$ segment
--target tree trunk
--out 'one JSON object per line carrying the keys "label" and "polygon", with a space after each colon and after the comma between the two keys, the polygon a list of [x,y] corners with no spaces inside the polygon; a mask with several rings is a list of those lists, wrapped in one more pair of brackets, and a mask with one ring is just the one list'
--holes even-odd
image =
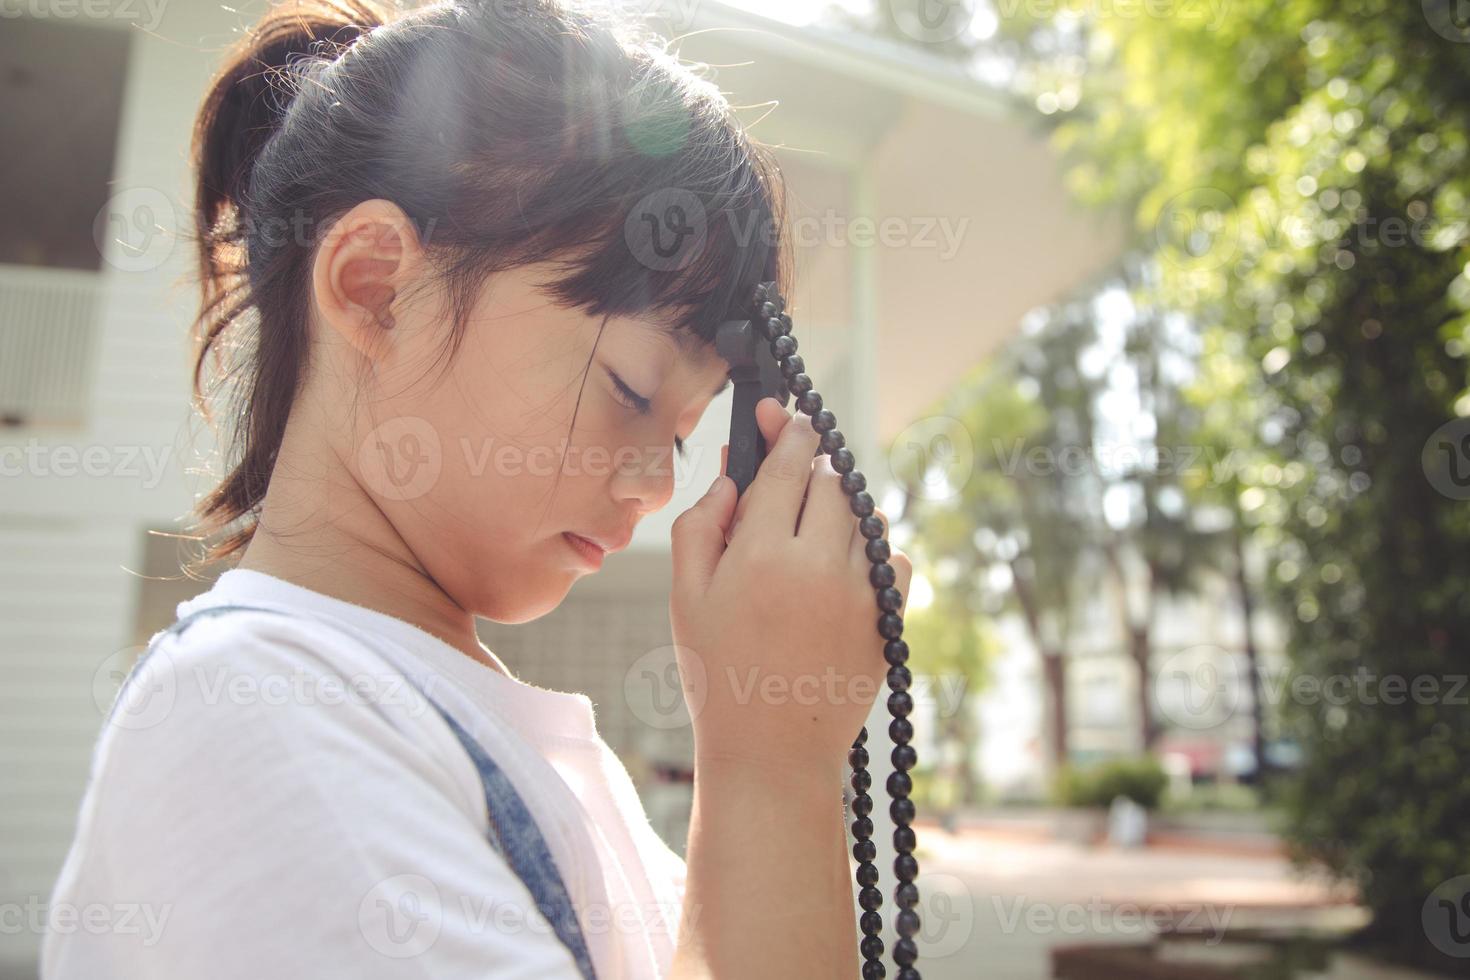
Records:
{"label": "tree trunk", "polygon": [[1240,515],[1236,514],[1232,537],[1236,570],[1236,587],[1243,628],[1243,648],[1247,669],[1247,682],[1251,696],[1252,747],[1256,768],[1256,782],[1259,786],[1267,776],[1264,722],[1264,691],[1260,676],[1259,653],[1254,638],[1254,609],[1245,560],[1244,539],[1240,524]]}
{"label": "tree trunk", "polygon": [[1048,692],[1050,741],[1054,766],[1059,773],[1069,762],[1068,727],[1065,658],[1059,651],[1042,651],[1042,659]]}
{"label": "tree trunk", "polygon": [[1043,634],[1040,611],[1030,580],[1021,574],[1016,561],[1011,561],[1014,590],[1030,635],[1041,657],[1050,710],[1048,732],[1053,762],[1058,771],[1067,764],[1069,757],[1069,744],[1065,662],[1064,651],[1048,646]]}

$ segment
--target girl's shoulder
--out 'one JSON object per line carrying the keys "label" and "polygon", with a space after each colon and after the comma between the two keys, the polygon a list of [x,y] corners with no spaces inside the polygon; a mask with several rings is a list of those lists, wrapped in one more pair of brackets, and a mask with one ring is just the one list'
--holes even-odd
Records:
{"label": "girl's shoulder", "polygon": [[155,769],[163,762],[191,769],[226,759],[253,771],[274,765],[299,765],[303,756],[321,761],[337,751],[351,757],[337,762],[360,765],[367,748],[405,754],[411,746],[433,755],[457,756],[452,736],[430,701],[388,657],[352,629],[288,609],[207,606],[155,635],[119,690],[100,734],[93,762],[94,781],[129,758]]}
{"label": "girl's shoulder", "polygon": [[[535,904],[505,861],[485,845],[487,804],[475,767],[438,711],[366,637],[311,616],[241,610],[196,618],[181,629],[160,633],[125,684],[100,736],[71,849],[52,897],[52,908],[77,909],[143,902],[148,931],[48,934],[42,959],[45,977],[134,976],[382,975],[385,962],[414,965],[414,975],[482,976],[488,965],[530,957],[543,977],[570,977],[568,954],[552,936],[500,935],[479,919],[458,914],[467,896],[529,909]],[[393,911],[409,905],[434,911],[433,933]]]}

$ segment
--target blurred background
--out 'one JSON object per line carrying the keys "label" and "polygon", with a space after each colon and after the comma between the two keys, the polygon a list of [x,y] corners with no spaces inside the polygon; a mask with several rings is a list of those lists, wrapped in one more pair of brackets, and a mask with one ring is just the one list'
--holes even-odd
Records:
{"label": "blurred background", "polygon": [[[754,136],[775,146],[789,185],[798,277],[792,307],[803,355],[917,568],[906,616],[916,678],[922,970],[928,978],[1400,978],[1470,974],[1470,509],[1470,218],[1470,7],[1460,0],[750,0],[638,0],[618,6],[650,19],[738,105]],[[50,889],[70,839],[94,741],[121,675],[178,604],[209,585],[179,572],[189,506],[220,468],[213,434],[189,413],[189,124],[219,55],[264,8],[255,0],[0,0],[0,921],[0,976],[32,977]],[[603,735],[623,757],[661,834],[681,851],[688,818],[690,737],[668,644],[668,524],[713,478],[729,416],[722,398],[695,435],[674,503],[550,617],[518,627],[483,624],[484,640],[528,682],[591,695]],[[881,745],[888,713],[880,702],[869,730]]]}

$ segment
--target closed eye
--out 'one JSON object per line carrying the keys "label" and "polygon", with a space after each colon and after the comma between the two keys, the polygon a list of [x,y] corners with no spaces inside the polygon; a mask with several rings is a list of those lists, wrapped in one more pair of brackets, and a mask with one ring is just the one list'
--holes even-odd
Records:
{"label": "closed eye", "polygon": [[[615,372],[608,368],[608,374],[613,383],[618,399],[626,406],[636,411],[642,415],[648,414],[651,409],[651,400],[635,391]],[[675,448],[681,457],[687,457],[687,452],[683,439],[677,436],[674,440]]]}

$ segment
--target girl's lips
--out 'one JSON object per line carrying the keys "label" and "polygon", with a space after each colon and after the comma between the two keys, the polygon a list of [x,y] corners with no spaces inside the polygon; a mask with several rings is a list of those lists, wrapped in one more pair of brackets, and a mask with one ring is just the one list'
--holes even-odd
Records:
{"label": "girl's lips", "polygon": [[600,569],[606,553],[602,547],[590,540],[570,532],[563,532],[562,537],[587,566],[594,571]]}

